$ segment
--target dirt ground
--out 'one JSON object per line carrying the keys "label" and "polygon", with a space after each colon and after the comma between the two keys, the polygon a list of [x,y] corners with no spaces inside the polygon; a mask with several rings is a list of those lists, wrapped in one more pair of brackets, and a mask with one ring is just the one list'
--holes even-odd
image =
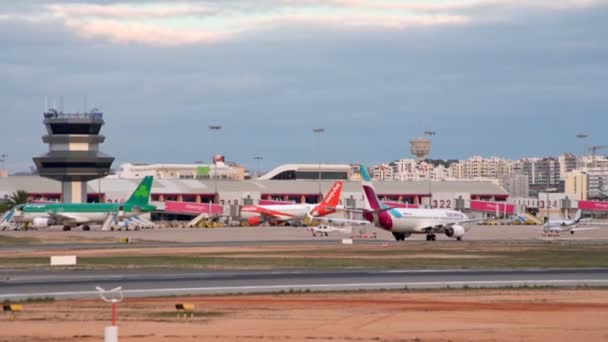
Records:
{"label": "dirt ground", "polygon": [[[130,299],[120,304],[118,312],[120,341],[386,341],[608,341],[608,290],[578,290],[533,289],[527,290],[462,290],[411,292],[323,293],[167,298]],[[110,318],[110,307],[106,304],[91,300],[68,301],[25,304],[25,311],[12,318],[5,313],[0,322],[0,341],[99,341],[103,339],[103,330]],[[193,303],[196,307],[195,318],[177,318],[174,307],[175,303]]]}

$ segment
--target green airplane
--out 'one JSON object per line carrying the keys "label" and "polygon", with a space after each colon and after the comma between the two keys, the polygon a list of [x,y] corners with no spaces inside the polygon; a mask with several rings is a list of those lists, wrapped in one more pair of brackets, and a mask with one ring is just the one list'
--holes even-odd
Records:
{"label": "green airplane", "polygon": [[26,204],[15,207],[12,218],[15,222],[23,224],[30,224],[35,228],[46,228],[53,225],[63,225],[65,230],[69,230],[74,227],[82,226],[83,230],[90,230],[90,224],[102,223],[102,230],[109,230],[113,221],[117,221],[152,211],[157,208],[149,203],[149,198],[153,181],[153,176],[147,176],[142,181],[127,201],[123,203],[91,203],[73,204],[63,203],[41,204]]}

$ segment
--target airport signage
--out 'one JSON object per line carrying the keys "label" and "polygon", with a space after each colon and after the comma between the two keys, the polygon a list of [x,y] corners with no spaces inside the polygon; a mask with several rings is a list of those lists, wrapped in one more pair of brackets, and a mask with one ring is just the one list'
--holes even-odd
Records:
{"label": "airport signage", "polygon": [[456,209],[456,200],[460,198],[470,198],[470,195],[466,193],[452,192],[444,192],[440,193],[433,193],[430,203],[430,207],[434,209]]}
{"label": "airport signage", "polygon": [[589,201],[579,200],[578,203],[578,209],[590,211],[608,211],[608,202],[600,201]]}
{"label": "airport signage", "polygon": [[215,215],[223,214],[224,210],[222,206],[217,204],[203,203],[182,202],[172,201],[166,201],[165,204],[165,211],[173,213],[194,214],[200,214],[205,213]]}
{"label": "airport signage", "polygon": [[500,213],[513,214],[515,210],[515,206],[512,204],[492,202],[487,201],[471,200],[470,203],[470,208],[472,211],[489,212],[495,212]]}
{"label": "airport signage", "polygon": [[69,266],[76,265],[77,263],[77,256],[51,256],[50,259],[50,265],[53,266]]}

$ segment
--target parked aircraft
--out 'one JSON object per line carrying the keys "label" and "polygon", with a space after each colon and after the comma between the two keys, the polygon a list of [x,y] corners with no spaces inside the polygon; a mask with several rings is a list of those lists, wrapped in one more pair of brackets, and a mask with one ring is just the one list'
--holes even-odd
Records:
{"label": "parked aircraft", "polygon": [[90,224],[103,223],[102,230],[108,230],[113,221],[117,221],[121,220],[155,210],[155,206],[149,204],[149,199],[153,178],[152,176],[147,176],[141,182],[127,201],[123,203],[78,203],[74,204],[66,203],[38,204],[28,204],[17,206],[11,219],[15,222],[21,224],[31,223],[34,228],[45,228],[54,225],[63,225],[65,230],[69,230],[74,227],[81,226],[83,230],[90,230]]}
{"label": "parked aircraft", "polygon": [[[426,234],[426,241],[435,241],[437,233],[442,233],[449,237],[461,240],[469,228],[467,224],[480,221],[480,219],[470,219],[464,214],[455,210],[437,209],[397,208],[388,206],[380,201],[374,189],[369,175],[365,166],[361,165],[362,184],[365,201],[365,208],[361,211],[365,220],[379,228],[391,231],[397,241],[403,240],[413,234]],[[327,217],[326,221],[361,223],[361,220],[328,219]]]}
{"label": "parked aircraft", "polygon": [[320,216],[324,216],[330,214],[335,213],[338,206],[342,188],[343,182],[338,180],[331,188],[323,199],[321,203],[317,204],[305,204],[261,205],[244,206],[241,210],[241,216],[246,219],[249,225],[255,226],[267,222],[276,222],[302,221],[306,219],[307,215]]}
{"label": "parked aircraft", "polygon": [[352,235],[352,227],[343,228],[326,225],[321,225],[310,227],[311,232],[313,237],[316,237],[317,235],[318,234],[322,236],[328,236],[330,232],[331,233],[335,232],[339,233],[348,234]]}
{"label": "parked aircraft", "polygon": [[558,220],[553,220],[545,219],[545,223],[541,230],[541,236],[559,236],[560,233],[565,232],[570,232],[570,234],[574,234],[577,231],[591,230],[598,229],[598,227],[575,227],[580,223],[582,219],[582,210],[578,209],[576,213],[574,219]]}

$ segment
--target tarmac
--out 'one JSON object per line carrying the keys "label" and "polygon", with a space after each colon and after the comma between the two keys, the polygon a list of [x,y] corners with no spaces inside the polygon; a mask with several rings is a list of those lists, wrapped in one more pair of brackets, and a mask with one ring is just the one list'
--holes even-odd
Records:
{"label": "tarmac", "polygon": [[[0,300],[9,299],[13,300],[33,297],[78,298],[91,298],[97,296],[96,286],[107,288],[122,286],[126,295],[133,297],[209,294],[259,293],[289,291],[326,291],[461,287],[576,286],[608,286],[608,269],[510,270],[344,270],[324,271],[302,270],[213,271],[187,270],[135,270],[119,269],[94,271],[82,270],[9,270],[0,268]],[[250,227],[246,228],[228,228],[200,229],[171,228],[131,231],[74,231],[64,232],[59,229],[1,232],[5,236],[32,238],[38,239],[37,243],[0,245],[0,253],[11,253],[15,251],[51,250],[66,251],[78,249],[207,246],[247,246],[304,244],[317,245],[336,245],[349,236],[338,233],[325,237],[313,238],[310,231],[304,228],[280,227]],[[545,240],[574,240],[585,244],[608,241],[608,229],[604,228],[576,233],[575,235],[565,234],[558,238],[539,238],[538,233],[539,226],[475,226],[465,236],[465,240],[482,244],[486,241],[512,243]],[[369,227],[365,229],[355,228],[355,244],[368,244],[394,240],[390,233]],[[424,241],[425,235],[412,235],[402,243],[406,244],[410,241]],[[438,234],[438,240],[456,244],[460,242]],[[129,238],[133,244],[117,243],[120,238]]]}
{"label": "tarmac", "polygon": [[600,268],[589,269],[532,269],[510,270],[376,270],[372,269],[315,271],[307,270],[244,270],[240,271],[160,270],[107,270],[74,272],[69,270],[45,271],[1,271],[0,292],[0,300],[14,300],[41,297],[53,297],[57,299],[78,298],[94,298],[98,296],[97,285],[108,290],[122,285],[124,295],[130,297],[189,295],[271,293],[278,292],[407,289],[458,288],[483,288],[536,286],[608,286],[608,269]]}
{"label": "tarmac", "polygon": [[[61,242],[68,240],[88,239],[97,242],[116,240],[120,238],[128,238],[133,241],[187,243],[216,243],[221,244],[272,243],[297,243],[319,241],[338,241],[351,236],[341,233],[330,233],[328,237],[313,237],[310,231],[304,227],[262,227],[192,228],[164,228],[123,231],[82,231],[77,229],[65,232],[59,227],[41,230],[15,231],[3,231],[0,235],[16,237],[25,237],[41,239],[46,243]],[[589,241],[594,240],[608,240],[608,226],[601,226],[597,229],[578,232],[574,234],[563,233],[557,238],[542,238],[538,236],[542,226],[528,225],[485,226],[475,225],[464,235],[463,240],[482,241],[509,241],[552,240],[556,239]],[[395,241],[390,232],[369,226],[353,227],[356,241],[374,240]],[[425,234],[413,234],[404,241],[425,241]],[[438,233],[437,240],[455,241],[456,240]]]}

